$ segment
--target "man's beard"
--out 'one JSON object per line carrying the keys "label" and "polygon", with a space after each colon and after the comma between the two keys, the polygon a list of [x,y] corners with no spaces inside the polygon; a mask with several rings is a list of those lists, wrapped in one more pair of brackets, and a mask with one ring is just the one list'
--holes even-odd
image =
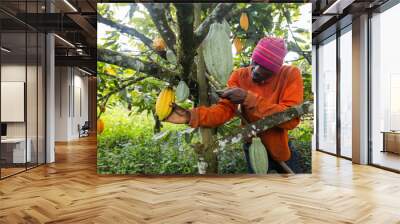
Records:
{"label": "man's beard", "polygon": [[260,84],[265,83],[263,82],[267,79],[263,77],[259,74],[253,71],[252,72],[251,74],[253,82],[258,83],[256,84]]}

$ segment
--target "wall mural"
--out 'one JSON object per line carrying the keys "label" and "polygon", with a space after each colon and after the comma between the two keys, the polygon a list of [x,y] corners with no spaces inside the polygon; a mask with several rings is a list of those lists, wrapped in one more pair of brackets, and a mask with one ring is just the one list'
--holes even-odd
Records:
{"label": "wall mural", "polygon": [[98,3],[98,96],[97,122],[98,132],[98,174],[148,174],[155,175],[196,174],[293,173],[311,173],[312,106],[313,100],[311,89],[311,4],[237,3],[186,3],[182,4],[162,3]]}

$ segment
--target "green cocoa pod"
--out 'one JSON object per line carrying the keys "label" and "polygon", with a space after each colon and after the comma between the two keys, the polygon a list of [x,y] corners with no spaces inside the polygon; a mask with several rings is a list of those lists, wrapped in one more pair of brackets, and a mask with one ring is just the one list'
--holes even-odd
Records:
{"label": "green cocoa pod", "polygon": [[260,138],[253,138],[252,141],[249,151],[251,165],[253,169],[256,174],[267,174],[268,168],[268,156],[267,151],[262,143]]}
{"label": "green cocoa pod", "polygon": [[228,35],[229,37],[231,33],[231,29],[229,23],[225,20],[224,19],[222,23],[224,27],[224,29]]}
{"label": "green cocoa pod", "polygon": [[211,24],[209,31],[207,35],[202,44],[203,48],[204,59],[207,69],[211,75],[219,82],[224,85],[225,85],[231,73],[233,68],[233,64],[232,47],[229,35],[227,29],[227,22],[221,23],[215,23]]}
{"label": "green cocoa pod", "polygon": [[166,55],[167,61],[171,63],[172,64],[176,64],[177,62],[176,56],[175,55],[172,50],[169,49],[166,51]]}
{"label": "green cocoa pod", "polygon": [[180,81],[176,89],[176,99],[178,102],[182,102],[186,100],[189,96],[190,91],[188,87],[184,81]]}

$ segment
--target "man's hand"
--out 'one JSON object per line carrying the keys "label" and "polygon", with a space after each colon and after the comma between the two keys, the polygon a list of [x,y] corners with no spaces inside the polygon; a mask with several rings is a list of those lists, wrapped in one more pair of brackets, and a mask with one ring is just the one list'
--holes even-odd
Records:
{"label": "man's hand", "polygon": [[165,121],[177,124],[185,124],[189,123],[190,119],[190,113],[189,111],[182,108],[174,103],[173,106],[173,110],[171,114],[165,119]]}
{"label": "man's hand", "polygon": [[239,104],[243,103],[247,95],[247,91],[241,88],[233,87],[235,88],[230,88],[225,90],[221,95],[221,98],[225,98],[229,100],[233,103],[235,104]]}

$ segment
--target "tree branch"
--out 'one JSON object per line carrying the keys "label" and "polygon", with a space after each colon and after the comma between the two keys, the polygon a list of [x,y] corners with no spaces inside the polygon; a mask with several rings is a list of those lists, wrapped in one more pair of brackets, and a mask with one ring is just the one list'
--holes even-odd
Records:
{"label": "tree branch", "polygon": [[163,67],[155,63],[152,63],[128,56],[120,53],[105,49],[99,48],[97,53],[98,57],[98,61],[107,62],[105,63],[117,65],[121,67],[128,68],[132,69],[138,72],[144,73],[148,75],[164,81],[170,82],[179,77],[179,73]]}
{"label": "tree branch", "polygon": [[304,114],[312,113],[313,109],[313,104],[310,102],[306,102],[298,106],[291,107],[284,111],[276,113],[249,124],[240,129],[236,130],[228,136],[225,136],[215,142],[214,147],[216,149],[222,150],[229,145],[234,144],[241,141],[245,138],[248,137],[248,138],[256,136],[258,134],[278,125],[291,120],[294,118],[302,116]]}
{"label": "tree branch", "polygon": [[147,78],[149,77],[144,76],[146,77],[138,77],[131,79],[129,78],[122,81],[122,82],[126,82],[126,83],[122,85],[118,88],[113,91],[111,91],[105,95],[98,99],[98,102],[102,102],[105,99],[107,99],[112,95],[120,91],[121,90],[126,88],[134,84]]}
{"label": "tree branch", "polygon": [[[199,47],[197,50],[198,54],[197,61],[197,75],[196,79],[199,86],[199,105],[203,105],[207,106],[209,105],[208,90],[208,86],[206,76],[206,72],[203,53],[203,47]],[[194,15],[195,19],[195,24],[196,26],[200,24],[201,12],[201,8],[199,3],[197,3],[196,2]]]}
{"label": "tree branch", "polygon": [[240,17],[240,16],[243,11],[243,9],[234,9],[230,11],[225,17],[225,19],[229,22],[232,18],[236,17]]}
{"label": "tree branch", "polygon": [[182,77],[187,81],[189,80],[189,76],[192,70],[192,67],[194,63],[194,58],[196,50],[193,46],[194,36],[194,27],[193,29],[194,21],[194,7],[192,3],[183,4],[174,4],[176,10],[178,29],[178,36],[179,42],[178,51],[178,62],[182,65],[183,71],[182,75],[186,75],[186,77]]}
{"label": "tree branch", "polygon": [[143,34],[135,29],[131,27],[126,26],[121,24],[119,24],[111,20],[100,15],[98,15],[97,18],[98,22],[102,23],[111,27],[123,33],[127,34],[131,36],[136,37],[148,47],[151,49],[154,47],[152,47],[152,43],[153,41],[149,38],[147,37]]}
{"label": "tree branch", "polygon": [[176,54],[176,50],[175,46],[176,42],[176,38],[174,33],[170,27],[169,25],[164,11],[170,9],[166,9],[164,4],[160,3],[145,3],[147,4],[142,4],[145,6],[149,13],[158,31],[168,47],[170,49]]}
{"label": "tree branch", "polygon": [[170,7],[171,3],[166,3],[166,7],[165,14],[166,18],[169,23],[170,26],[172,30],[176,30],[177,25],[175,21],[174,21],[171,13],[171,9]]}
{"label": "tree branch", "polygon": [[287,26],[293,38],[297,48],[298,48],[298,50],[311,66],[311,59],[308,55],[303,52],[298,43],[295,37],[293,32],[292,31],[290,24],[291,24],[291,19],[290,19],[288,14],[286,13],[288,12],[284,10],[286,9],[281,8],[281,12],[284,16],[287,22]]}
{"label": "tree branch", "polygon": [[211,24],[215,22],[221,22],[224,18],[231,10],[235,4],[233,3],[219,3],[212,12],[199,26],[196,30],[195,33],[195,37],[194,48],[197,49],[197,48],[201,43],[206,36],[209,30]]}
{"label": "tree branch", "polygon": [[153,41],[142,33],[131,27],[129,27],[125,25],[119,24],[111,20],[100,15],[98,15],[98,21],[115,29],[130,36],[138,38],[141,42],[145,44],[151,51],[157,54],[162,58],[165,59],[165,54],[164,56],[163,52],[157,51],[154,50],[152,45]]}

